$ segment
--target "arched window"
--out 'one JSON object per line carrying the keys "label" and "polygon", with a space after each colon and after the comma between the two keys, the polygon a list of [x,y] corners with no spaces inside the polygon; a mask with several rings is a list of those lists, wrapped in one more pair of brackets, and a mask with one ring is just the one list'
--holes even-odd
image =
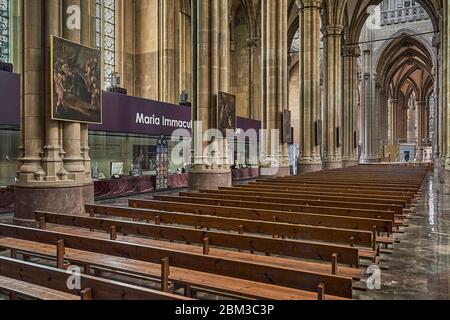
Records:
{"label": "arched window", "polygon": [[96,45],[97,49],[101,49],[103,54],[104,82],[105,88],[110,87],[112,76],[115,72],[116,64],[116,0],[96,0]]}
{"label": "arched window", "polygon": [[10,62],[10,23],[10,0],[0,0],[0,62]]}

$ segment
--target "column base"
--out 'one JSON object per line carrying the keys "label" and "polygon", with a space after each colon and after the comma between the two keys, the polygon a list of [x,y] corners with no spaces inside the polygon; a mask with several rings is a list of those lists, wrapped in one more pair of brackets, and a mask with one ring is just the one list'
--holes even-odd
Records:
{"label": "column base", "polygon": [[441,175],[440,173],[440,177],[442,177],[443,183],[443,192],[445,195],[449,195],[450,193],[450,170],[444,170],[443,170]]}
{"label": "column base", "polygon": [[342,161],[335,161],[331,162],[323,162],[323,170],[328,170],[339,169],[343,167],[343,165]]}
{"label": "column base", "polygon": [[273,177],[273,178],[277,177],[281,177],[290,176],[290,167],[260,167],[260,177],[266,178]]}
{"label": "column base", "polygon": [[190,171],[188,178],[188,189],[191,191],[196,191],[204,189],[211,190],[216,190],[220,187],[232,187],[232,176],[231,171],[216,172],[200,171]]}
{"label": "column base", "polygon": [[361,163],[366,164],[374,164],[381,163],[381,158],[376,158],[372,159],[365,159],[361,160]]}
{"label": "column base", "polygon": [[342,164],[343,166],[343,168],[347,168],[355,166],[358,166],[359,165],[359,161],[357,160],[343,160]]}
{"label": "column base", "polygon": [[63,213],[75,215],[83,215],[85,211],[84,205],[94,203],[94,186],[92,183],[88,185],[71,187],[51,187],[47,188],[29,187],[15,187],[15,196],[16,200],[15,204],[14,221],[17,225],[32,226],[36,224],[35,211],[45,211],[59,213]]}
{"label": "column base", "polygon": [[441,161],[437,161],[435,165],[435,172],[436,170],[438,175],[439,181],[442,184],[446,183],[445,182],[445,177],[444,173],[445,169],[444,167],[445,167]]}
{"label": "column base", "polygon": [[323,169],[322,165],[321,163],[317,163],[315,164],[298,164],[298,174],[312,173],[313,172],[322,171]]}

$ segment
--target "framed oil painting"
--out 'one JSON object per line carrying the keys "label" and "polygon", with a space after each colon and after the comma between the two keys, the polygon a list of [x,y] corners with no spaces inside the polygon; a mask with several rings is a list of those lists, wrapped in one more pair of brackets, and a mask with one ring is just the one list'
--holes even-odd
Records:
{"label": "framed oil painting", "polygon": [[230,94],[222,92],[218,92],[217,105],[217,113],[218,129],[222,132],[223,136],[227,136],[226,135],[227,130],[231,130],[235,131],[237,127],[236,101],[236,97]]}
{"label": "framed oil painting", "polygon": [[54,36],[51,36],[51,103],[52,113],[52,120],[97,124],[102,124],[101,79],[101,58],[100,51]]}

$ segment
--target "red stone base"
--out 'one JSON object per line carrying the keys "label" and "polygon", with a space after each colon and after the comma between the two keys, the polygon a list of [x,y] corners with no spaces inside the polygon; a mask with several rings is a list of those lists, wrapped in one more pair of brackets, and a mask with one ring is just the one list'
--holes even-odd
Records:
{"label": "red stone base", "polygon": [[357,160],[343,160],[342,165],[343,163],[343,168],[347,168],[359,165],[359,161]]}
{"label": "red stone base", "polygon": [[309,173],[313,172],[322,171],[322,164],[299,164],[298,167],[298,174],[302,174]]}
{"label": "red stone base", "polygon": [[270,177],[274,178],[277,177],[281,177],[290,176],[290,167],[281,167],[265,168],[261,167],[260,170],[260,175],[262,178],[266,178]]}
{"label": "red stone base", "polygon": [[450,171],[443,169],[442,172],[441,176],[443,176],[443,194],[448,195],[450,194]]}
{"label": "red stone base", "polygon": [[227,172],[207,172],[201,171],[203,172],[189,172],[188,185],[188,189],[191,191],[196,191],[205,189],[210,190],[216,190],[220,187],[232,187],[232,176],[231,171]]}
{"label": "red stone base", "polygon": [[323,170],[330,170],[343,168],[343,164],[342,161],[339,161],[335,162],[324,162],[323,165]]}
{"label": "red stone base", "polygon": [[84,186],[61,188],[33,188],[15,187],[15,193],[16,201],[15,205],[14,222],[20,225],[30,226],[35,225],[35,211],[45,211],[78,215],[85,214],[84,205],[94,203],[94,184]]}

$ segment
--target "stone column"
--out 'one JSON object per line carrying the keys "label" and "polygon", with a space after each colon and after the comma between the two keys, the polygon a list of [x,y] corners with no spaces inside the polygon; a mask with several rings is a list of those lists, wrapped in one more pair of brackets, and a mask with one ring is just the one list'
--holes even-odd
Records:
{"label": "stone column", "polygon": [[[16,199],[14,221],[20,224],[31,225],[35,223],[34,212],[38,210],[80,214],[84,213],[84,203],[93,201],[93,187],[92,180],[71,174],[66,171],[62,159],[63,153],[64,135],[60,130],[65,125],[51,119],[50,72],[50,35],[62,35],[63,24],[61,19],[62,9],[62,3],[57,0],[41,0],[30,2],[24,9],[24,92],[24,107],[21,116],[23,156],[19,160],[20,166],[18,174],[18,181],[15,187]],[[66,138],[78,140],[80,134],[72,131],[66,134]],[[78,146],[72,150],[80,150]],[[69,150],[73,146],[68,144]],[[68,167],[73,168],[70,162]]]}
{"label": "stone column", "polygon": [[441,129],[439,133],[439,140],[441,147],[441,153],[438,166],[440,181],[443,185],[444,189],[444,193],[450,194],[450,157],[448,143],[448,135],[450,130],[447,129],[448,123],[448,92],[450,76],[450,73],[448,69],[448,61],[450,54],[449,45],[450,25],[448,22],[450,15],[449,5],[448,1],[443,1],[443,9],[440,13],[441,47],[440,56],[439,81],[440,79],[439,96],[439,126]]}
{"label": "stone column", "polygon": [[387,92],[384,88],[380,88],[379,93],[379,112],[380,116],[379,123],[380,123],[379,128],[379,135],[378,152],[380,159],[384,158],[385,154],[384,153],[384,146],[388,144],[388,126],[387,128],[388,120],[388,114],[387,110],[388,106],[388,99]]}
{"label": "stone column", "polygon": [[398,112],[399,100],[397,99],[393,99],[391,100],[392,106],[392,113],[391,111],[392,117],[392,124],[391,128],[392,132],[391,134],[392,138],[392,143],[393,145],[397,145],[398,143],[398,120],[399,122],[398,116]]}
{"label": "stone column", "polygon": [[[82,20],[81,40],[81,44],[94,48],[95,48],[96,44],[96,27],[95,0],[81,0]],[[88,124],[83,124],[83,122],[80,126],[81,138],[81,155],[83,159],[84,173],[85,179],[91,179],[92,172],[91,171],[91,163],[89,143],[89,135]]]}
{"label": "stone column", "polygon": [[178,97],[179,91],[176,76],[176,68],[177,64],[176,51],[176,40],[177,32],[173,32],[176,30],[176,25],[175,12],[179,11],[176,7],[179,1],[171,0],[159,0],[159,53],[159,100],[169,103],[178,103]]}
{"label": "stone column", "polygon": [[324,126],[324,154],[323,167],[325,170],[330,169],[342,168],[342,136],[343,138],[341,118],[342,96],[341,97],[342,86],[341,51],[341,35],[344,27],[340,25],[328,25],[324,27],[324,48],[325,64],[324,93],[325,97]]}
{"label": "stone column", "polygon": [[212,189],[224,186],[231,186],[232,180],[228,157],[227,142],[225,138],[204,136],[205,131],[211,128],[217,128],[217,120],[216,111],[218,91],[229,92],[229,75],[230,43],[228,19],[229,15],[228,1],[211,1],[193,0],[192,6],[193,49],[194,65],[194,81],[193,85],[195,93],[192,110],[193,114],[192,120],[201,122],[201,126],[194,126],[193,135],[194,152],[192,164],[189,174],[189,189],[193,190],[204,189]]}
{"label": "stone column", "polygon": [[279,1],[266,1],[262,2],[262,59],[262,75],[261,106],[262,126],[266,131],[260,152],[261,156],[260,166],[261,168],[261,175],[270,176],[278,175],[281,176],[289,175],[289,168],[287,144],[282,142],[282,111],[288,108],[288,82],[287,59],[288,55],[287,34],[287,0],[281,0]]}
{"label": "stone column", "polygon": [[[83,180],[85,170],[82,156],[81,145],[81,123],[65,122],[67,123],[62,123],[63,129],[63,153],[64,167],[68,174],[68,178],[74,180]],[[63,25],[62,28],[62,36],[66,39],[76,43],[81,43],[81,30],[70,30]],[[62,12],[65,13],[68,6],[73,5],[78,5],[81,9],[81,0],[64,0],[63,3]]]}
{"label": "stone column", "polygon": [[343,166],[348,167],[358,165],[358,151],[357,144],[354,143],[355,135],[357,131],[358,86],[358,59],[360,55],[360,50],[359,46],[347,46],[343,48],[344,89],[344,101],[343,108],[344,112],[343,117]]}
{"label": "stone column", "polygon": [[317,127],[321,118],[321,101],[320,78],[320,55],[321,35],[320,33],[322,0],[298,0],[297,4],[299,8],[300,34],[300,55],[299,59],[300,81],[300,134],[301,138],[300,145],[301,151],[298,167],[299,173],[304,173],[322,170],[322,166],[319,141],[316,136],[321,133],[317,133]]}
{"label": "stone column", "polygon": [[416,101],[416,106],[418,109],[418,147],[422,147],[426,142],[426,124],[428,120],[426,116],[427,112],[427,102],[425,101]]}

